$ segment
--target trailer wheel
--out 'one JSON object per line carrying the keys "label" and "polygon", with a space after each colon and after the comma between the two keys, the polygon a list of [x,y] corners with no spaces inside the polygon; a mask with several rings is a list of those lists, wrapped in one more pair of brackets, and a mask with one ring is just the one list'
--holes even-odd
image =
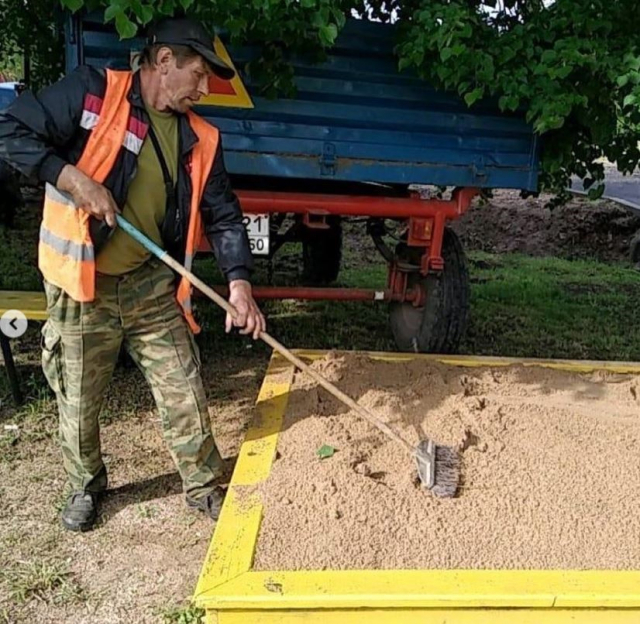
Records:
{"label": "trailer wheel", "polygon": [[340,270],[342,253],[342,228],[340,217],[331,216],[327,218],[328,229],[318,229],[306,228],[302,239],[303,247],[303,273],[302,278],[304,283],[312,285],[321,285],[333,282],[337,279]]}
{"label": "trailer wheel", "polygon": [[444,268],[441,274],[424,277],[417,273],[409,277],[410,284],[422,279],[427,294],[425,306],[417,309],[410,303],[391,302],[389,316],[392,334],[399,350],[413,352],[453,353],[457,351],[465,330],[469,311],[469,278],[465,253],[458,237],[451,229],[445,228],[442,254],[444,261]]}

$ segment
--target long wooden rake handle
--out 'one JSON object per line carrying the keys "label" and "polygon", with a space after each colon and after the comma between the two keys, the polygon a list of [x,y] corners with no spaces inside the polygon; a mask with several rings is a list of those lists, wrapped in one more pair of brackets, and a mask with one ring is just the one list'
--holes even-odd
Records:
{"label": "long wooden rake handle", "polygon": [[[312,377],[315,381],[336,398],[353,410],[389,437],[403,446],[412,456],[416,455],[414,447],[397,432],[392,429],[369,410],[356,402],[294,354],[286,347],[268,333],[264,331],[260,333],[260,338],[298,368]],[[117,214],[117,221],[118,225],[163,262],[186,279],[194,286],[205,294],[234,318],[237,316],[237,311],[228,301],[178,262],[121,216]]]}

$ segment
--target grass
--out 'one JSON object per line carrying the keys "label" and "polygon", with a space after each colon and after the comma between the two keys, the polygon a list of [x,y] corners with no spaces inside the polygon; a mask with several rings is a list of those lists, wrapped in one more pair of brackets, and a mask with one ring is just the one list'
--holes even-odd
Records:
{"label": "grass", "polygon": [[[536,258],[514,254],[504,255],[469,252],[472,295],[469,327],[460,351],[470,354],[620,360],[640,360],[640,330],[631,323],[640,302],[640,276],[632,267],[585,260],[565,260],[554,258]],[[385,304],[351,302],[303,301],[266,301],[262,305],[268,318],[269,332],[290,347],[394,350],[389,328]],[[27,289],[40,288],[35,262],[34,234],[29,234],[38,221],[30,217],[21,230],[8,230],[0,226],[0,242],[6,250],[0,258],[0,289]],[[237,355],[250,352],[260,357],[268,356],[267,346],[242,337],[227,337],[223,330],[224,313],[205,298],[197,298],[196,303],[204,331],[200,338],[203,357]],[[357,243],[345,245],[343,268],[337,286],[384,287],[387,270],[381,261],[363,261],[362,257],[371,257],[371,243],[362,237]],[[286,285],[295,283],[300,262],[300,245],[290,244],[283,249],[276,262],[275,283]],[[212,258],[196,260],[195,272],[208,283],[221,283],[221,277]],[[267,263],[258,261],[255,283],[267,284]],[[6,396],[6,382],[0,375],[0,397]],[[103,418],[109,421],[110,411],[108,405]]]}
{"label": "grass", "polygon": [[183,606],[177,606],[171,605],[167,607],[160,609],[157,613],[162,624],[203,624],[204,621],[205,611],[191,604],[185,607]]}
{"label": "grass", "polygon": [[16,604],[23,604],[31,600],[37,600],[56,605],[82,601],[86,599],[85,593],[65,564],[57,561],[40,560],[29,562],[18,562],[14,565],[0,571],[0,578],[7,584],[11,598]]}
{"label": "grass", "polygon": [[[34,372],[23,380],[23,390],[26,396],[24,404],[12,414],[11,422],[4,423],[0,428],[0,455],[4,461],[11,461],[21,456],[21,451],[28,448],[37,442],[55,436],[57,432],[57,410],[54,397],[47,385],[41,372]],[[6,375],[2,374],[0,378],[0,404],[11,401]]]}
{"label": "grass", "polygon": [[145,519],[151,519],[157,515],[157,508],[152,505],[148,505],[138,504],[137,507],[137,513],[140,518]]}
{"label": "grass", "polygon": [[[632,322],[640,303],[640,273],[627,266],[590,261],[532,257],[514,254],[498,255],[470,251],[471,305],[467,334],[460,348],[461,353],[499,356],[615,360],[640,360],[640,328]],[[388,324],[386,305],[373,303],[284,301],[265,303],[270,332],[287,345],[304,348],[328,348],[394,350]],[[205,348],[220,353],[247,348],[251,343],[246,340],[225,340],[219,330],[224,317],[212,303],[199,299],[199,306],[206,329],[204,340]],[[385,284],[386,270],[382,264],[371,267],[349,267],[340,276],[341,286],[378,287]],[[252,345],[252,349],[262,349],[261,345]]]}
{"label": "grass", "polygon": [[640,273],[626,266],[579,260],[567,260],[510,255],[497,256],[475,252],[471,255],[472,297],[470,323],[462,349],[465,353],[529,357],[640,361],[640,329],[633,321],[640,302]]}
{"label": "grass", "polygon": [[32,209],[25,208],[15,220],[20,222],[18,228],[10,229],[0,224],[0,247],[3,251],[0,255],[0,289],[7,290],[41,290],[41,279],[37,267],[37,247],[39,224],[41,209],[37,206],[31,206]]}

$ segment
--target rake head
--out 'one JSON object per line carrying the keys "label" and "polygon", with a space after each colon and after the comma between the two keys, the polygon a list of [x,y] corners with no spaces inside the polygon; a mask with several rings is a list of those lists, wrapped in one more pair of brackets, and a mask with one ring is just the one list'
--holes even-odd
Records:
{"label": "rake head", "polygon": [[431,440],[422,440],[415,449],[414,453],[418,475],[423,486],[433,492],[437,497],[454,497],[459,484],[460,470],[460,460],[457,452],[452,447],[438,446]]}

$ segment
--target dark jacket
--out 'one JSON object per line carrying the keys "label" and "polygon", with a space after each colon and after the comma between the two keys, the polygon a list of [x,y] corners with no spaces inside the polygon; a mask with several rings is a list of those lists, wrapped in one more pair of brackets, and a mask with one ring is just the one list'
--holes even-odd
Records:
{"label": "dark jacket", "polygon": [[0,223],[7,225],[9,227],[13,227],[16,213],[24,204],[19,182],[19,175],[7,165],[4,161],[0,160]]}
{"label": "dark jacket", "polygon": [[[33,181],[56,183],[62,169],[67,163],[76,164],[81,156],[91,130],[90,116],[99,111],[106,89],[106,77],[103,71],[87,66],[81,66],[65,77],[36,95],[27,90],[7,109],[0,114],[0,158]],[[224,164],[222,148],[219,143],[210,174],[200,206],[206,235],[216,255],[219,267],[228,281],[249,278],[253,262],[238,200],[232,190]],[[167,211],[162,233],[165,249],[179,261],[183,263],[190,207],[191,181],[187,170],[190,151],[198,140],[185,115],[179,115],[179,162],[175,209]],[[111,171],[104,183],[111,192],[118,206],[124,207],[129,185],[137,170],[137,154],[123,146]],[[134,74],[133,85],[128,97],[132,107],[130,127],[143,139],[150,122],[141,97],[139,76]],[[105,223],[92,219],[91,230],[93,241],[98,250],[108,237],[110,228]]]}

